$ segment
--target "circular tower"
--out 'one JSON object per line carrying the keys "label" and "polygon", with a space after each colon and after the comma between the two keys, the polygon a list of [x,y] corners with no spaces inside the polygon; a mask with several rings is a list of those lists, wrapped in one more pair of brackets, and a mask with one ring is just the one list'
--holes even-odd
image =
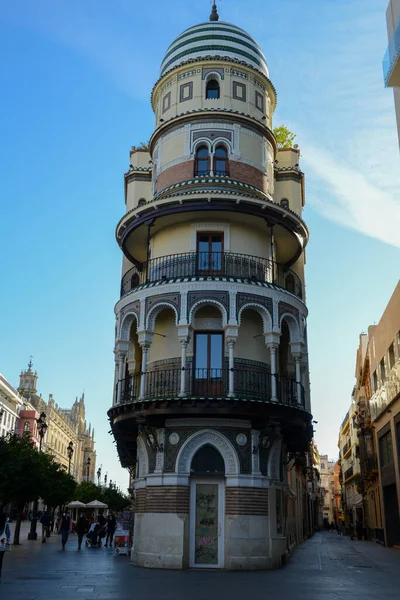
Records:
{"label": "circular tower", "polygon": [[299,148],[278,150],[271,124],[277,97],[262,50],[249,34],[232,24],[220,21],[214,4],[210,20],[185,30],[168,48],[150,99],[157,123],[147,149],[132,149],[125,179],[126,213],[117,225],[116,238],[123,252],[121,296],[116,305],[115,383],[113,405],[108,413],[122,465],[131,468],[135,499],[134,564],[159,568],[209,567],[235,569],[260,569],[278,567],[296,536],[296,517],[302,520],[308,509],[296,506],[296,485],[285,468],[289,458],[307,450],[312,435],[309,392],[304,267],[308,230],[301,216],[304,204],[304,176],[299,167]]}

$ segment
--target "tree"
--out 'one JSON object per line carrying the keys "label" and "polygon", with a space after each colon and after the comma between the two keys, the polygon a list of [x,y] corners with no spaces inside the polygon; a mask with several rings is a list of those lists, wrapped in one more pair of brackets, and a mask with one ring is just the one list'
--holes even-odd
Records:
{"label": "tree", "polygon": [[143,151],[149,152],[150,148],[150,141],[146,141],[148,142],[140,142],[138,146],[132,146],[131,150],[132,152]]}
{"label": "tree", "polygon": [[102,500],[105,504],[106,503],[111,510],[119,512],[126,508],[131,503],[128,497],[122,494],[117,490],[113,488],[106,488],[103,493]]}
{"label": "tree", "polygon": [[19,544],[19,536],[22,514],[25,504],[40,497],[43,486],[43,469],[46,469],[46,464],[45,455],[37,450],[31,441],[29,433],[25,434],[21,437],[13,433],[0,439],[0,462],[1,466],[0,489],[0,504],[3,506],[9,503],[13,503],[16,505],[18,514],[14,537],[14,544]]}
{"label": "tree", "polygon": [[273,130],[277,143],[279,149],[286,148],[293,148],[293,144],[296,137],[296,135],[289,130],[286,126],[283,124]]}
{"label": "tree", "polygon": [[43,491],[40,493],[48,509],[54,509],[58,506],[62,506],[75,498],[75,492],[77,485],[73,477],[69,474],[65,472],[64,468],[53,460],[48,466],[44,473]]}
{"label": "tree", "polygon": [[76,487],[75,492],[75,499],[86,504],[95,500],[101,501],[102,495],[102,488],[94,483],[89,481],[90,482],[82,482]]}

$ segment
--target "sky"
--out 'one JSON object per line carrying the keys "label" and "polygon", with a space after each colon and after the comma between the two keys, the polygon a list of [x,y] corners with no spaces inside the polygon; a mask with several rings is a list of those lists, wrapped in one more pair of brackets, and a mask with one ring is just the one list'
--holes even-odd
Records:
{"label": "sky", "polygon": [[[120,467],[105,415],[112,402],[114,362],[114,305],[118,298],[122,256],[115,240],[115,226],[124,212],[123,175],[128,168],[130,146],[149,139],[155,125],[149,99],[165,50],[181,30],[208,19],[210,4],[205,0],[180,0],[141,2],[134,0],[18,0],[3,4],[0,16],[1,93],[0,98],[0,189],[1,221],[0,252],[0,371],[15,386],[31,355],[38,374],[38,388],[46,399],[51,392],[59,405],[68,408],[84,389],[88,418],[94,425],[99,466],[125,490],[128,474]],[[246,29],[262,46],[279,99],[273,125],[286,124],[297,136],[306,183],[307,204],[304,216],[310,230],[306,269],[310,365],[315,436],[321,453],[337,458],[338,428],[350,404],[358,335],[379,319],[399,278],[400,238],[400,183],[399,152],[392,90],[384,88],[381,63],[387,44],[385,17],[386,0],[222,0],[219,10],[222,19]]]}

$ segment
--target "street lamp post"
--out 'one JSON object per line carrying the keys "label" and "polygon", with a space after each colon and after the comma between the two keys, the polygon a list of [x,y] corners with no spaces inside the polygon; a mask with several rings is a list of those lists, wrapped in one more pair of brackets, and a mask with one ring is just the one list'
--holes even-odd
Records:
{"label": "street lamp post", "polygon": [[71,440],[67,448],[68,462],[68,474],[70,474],[71,464],[71,462],[74,450],[73,447],[73,443]]}
{"label": "street lamp post", "polygon": [[97,471],[98,484],[100,487],[101,471],[102,466],[100,466]]}
{"label": "street lamp post", "polygon": [[[28,534],[28,540],[37,540],[37,530],[36,532],[37,524],[38,500],[37,498],[34,502],[33,511],[31,522],[30,532]],[[46,422],[46,415],[43,411],[37,421],[38,432],[40,439],[39,446],[39,450],[41,453],[42,449],[43,439],[46,433],[48,426]]]}
{"label": "street lamp post", "polygon": [[89,482],[89,473],[90,469],[91,461],[90,457],[88,457],[87,461],[86,465],[87,463],[87,482]]}

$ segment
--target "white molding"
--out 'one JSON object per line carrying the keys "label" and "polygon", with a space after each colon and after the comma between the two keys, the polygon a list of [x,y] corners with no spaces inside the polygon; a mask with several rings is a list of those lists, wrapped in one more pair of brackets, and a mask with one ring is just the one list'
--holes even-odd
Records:
{"label": "white molding", "polygon": [[192,223],[191,246],[191,251],[197,251],[197,233],[202,231],[219,232],[223,232],[224,236],[224,251],[229,253],[231,245],[231,226],[229,223],[213,222],[203,222],[199,223]]}
{"label": "white molding", "polygon": [[252,474],[254,475],[227,476],[226,479],[226,487],[235,487],[258,488],[262,488],[266,489],[271,487],[271,479],[263,475]]}

